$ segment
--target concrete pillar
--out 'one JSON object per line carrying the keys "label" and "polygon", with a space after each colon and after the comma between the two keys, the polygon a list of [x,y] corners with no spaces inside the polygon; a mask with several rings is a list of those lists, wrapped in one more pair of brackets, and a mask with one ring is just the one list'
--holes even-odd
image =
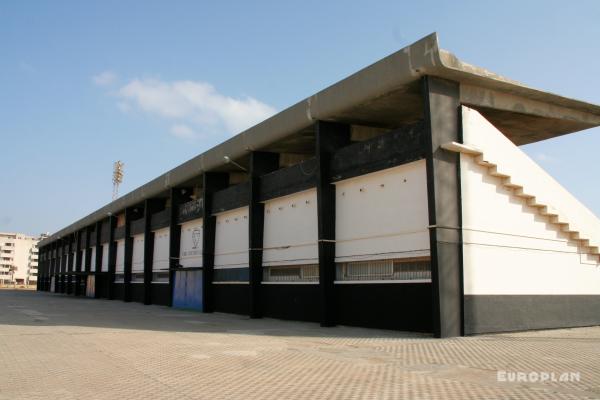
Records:
{"label": "concrete pillar", "polygon": [[424,77],[423,82],[423,92],[425,115],[426,136],[428,140],[426,161],[430,233],[430,243],[433,293],[433,321],[434,335],[441,338],[463,335],[463,290],[462,267],[462,244],[461,229],[462,223],[460,193],[460,156],[446,151],[439,146],[452,141],[463,142],[459,116],[460,100],[460,87],[458,83],[432,77]]}
{"label": "concrete pillar", "polygon": [[335,275],[335,187],[331,182],[330,164],[331,156],[338,149],[350,144],[350,125],[322,121],[316,123],[316,151],[317,165],[316,178],[318,221],[318,240],[319,274],[321,313],[321,326],[334,326],[336,322],[334,309],[335,305],[334,283]]}
{"label": "concrete pillar", "polygon": [[251,318],[258,318],[262,317],[260,291],[262,280],[263,235],[264,231],[264,204],[259,201],[260,195],[260,177],[279,168],[279,154],[275,153],[261,152],[252,152],[250,156],[249,175],[250,173],[249,188],[249,291],[250,296],[249,303],[249,313]]}

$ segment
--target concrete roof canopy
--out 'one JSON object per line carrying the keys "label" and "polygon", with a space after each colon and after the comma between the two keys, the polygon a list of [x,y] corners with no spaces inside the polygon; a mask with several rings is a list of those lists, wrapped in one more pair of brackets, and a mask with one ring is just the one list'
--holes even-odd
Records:
{"label": "concrete roof canopy", "polygon": [[433,33],[303,100],[171,170],[61,230],[41,242],[42,246],[68,235],[146,199],[162,195],[169,189],[188,182],[203,172],[225,168],[225,156],[236,160],[245,158],[250,151],[271,149],[278,143],[286,143],[283,149],[292,152],[301,148],[306,141],[302,133],[309,131],[317,120],[335,121],[379,127],[394,128],[423,118],[423,105],[420,82],[422,77],[428,75],[459,82],[461,103],[476,109],[517,145],[532,143],[600,125],[600,106],[541,91],[464,62],[451,53],[439,47],[437,34]]}

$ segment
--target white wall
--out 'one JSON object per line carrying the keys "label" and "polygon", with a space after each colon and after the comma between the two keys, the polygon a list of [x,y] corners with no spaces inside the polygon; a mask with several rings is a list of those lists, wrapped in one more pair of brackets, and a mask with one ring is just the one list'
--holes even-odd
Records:
{"label": "white wall", "polygon": [[101,272],[108,272],[109,252],[109,247],[110,247],[109,243],[103,243],[102,246],[102,253],[101,268]]}
{"label": "white wall", "polygon": [[248,214],[248,207],[237,208],[217,215],[216,226],[215,251],[215,261],[214,259],[215,268],[233,268],[248,267],[249,258],[248,252],[249,246],[248,233],[249,235]]}
{"label": "white wall", "polygon": [[124,273],[124,265],[125,241],[126,240],[122,239],[115,242],[117,243],[116,256],[116,263],[115,272],[118,273]]}
{"label": "white wall", "polygon": [[[536,209],[527,205],[524,199],[515,196],[512,190],[505,188],[499,178],[491,176],[487,168],[477,164],[472,156],[461,154],[461,173],[463,228],[464,291],[466,295],[557,294],[600,294],[600,269],[595,260],[581,254],[576,243],[572,241],[547,217],[539,215]],[[463,125],[466,139],[481,134],[480,141],[491,135],[503,135],[481,116],[477,123],[472,119]],[[538,168],[518,171],[527,180],[540,180]],[[505,148],[502,158],[509,160],[521,152],[515,145]],[[560,195],[561,191],[550,185],[546,190]],[[489,138],[492,143],[502,138]]]}
{"label": "white wall", "polygon": [[189,221],[181,225],[180,254],[179,264],[185,267],[201,267],[203,264],[202,256],[203,246],[203,219],[194,219],[196,220]]}
{"label": "white wall", "polygon": [[336,186],[336,262],[346,261],[369,260],[425,256],[429,255],[428,210],[425,160],[415,162],[338,182]]}
{"label": "white wall", "polygon": [[93,272],[97,271],[96,270],[96,246],[92,246],[94,247],[91,247],[91,259],[90,270]]}
{"label": "white wall", "polygon": [[309,190],[270,200],[265,203],[263,251],[263,266],[282,265],[309,264],[318,263],[318,251],[317,196],[316,189]]}
{"label": "white wall", "polygon": [[144,272],[144,234],[133,235],[132,261],[132,272],[140,273]]}
{"label": "white wall", "polygon": [[589,239],[591,245],[600,246],[600,221],[597,217],[541,167],[516,146],[478,112],[462,106],[463,130],[463,140],[465,144],[475,147],[483,151],[484,159],[498,165],[497,171],[506,175],[510,176],[511,182],[523,186],[523,192],[535,196],[538,203],[548,205],[551,211],[558,213],[561,219],[568,223],[570,228],[581,233],[581,237]]}
{"label": "white wall", "polygon": [[168,227],[154,232],[154,246],[153,261],[152,268],[153,272],[166,272],[169,267],[169,252],[170,232]]}

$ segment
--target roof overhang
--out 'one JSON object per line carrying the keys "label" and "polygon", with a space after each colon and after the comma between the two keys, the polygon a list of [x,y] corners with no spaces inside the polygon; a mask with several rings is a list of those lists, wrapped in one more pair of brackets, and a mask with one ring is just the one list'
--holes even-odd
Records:
{"label": "roof overhang", "polygon": [[386,127],[395,127],[423,118],[423,104],[421,92],[421,77],[428,75],[459,82],[462,103],[477,109],[516,144],[527,144],[600,125],[600,110],[599,106],[534,89],[486,70],[461,61],[451,53],[439,48],[437,34],[434,33],[305,99],[160,176],[52,235],[43,241],[42,246],[152,197],[163,194],[171,188],[188,182],[203,172],[224,167],[224,156],[236,159],[245,157],[250,151],[267,149],[275,143],[309,128],[318,120],[338,121],[355,124]]}

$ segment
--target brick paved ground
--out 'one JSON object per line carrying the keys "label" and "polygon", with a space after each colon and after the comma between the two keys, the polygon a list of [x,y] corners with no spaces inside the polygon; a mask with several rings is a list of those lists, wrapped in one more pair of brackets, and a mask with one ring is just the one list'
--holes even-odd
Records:
{"label": "brick paved ground", "polygon": [[[600,327],[492,335],[442,340],[414,334],[343,327],[321,328],[315,324],[272,320],[250,320],[243,317],[220,314],[210,315],[117,301],[96,300],[25,291],[0,290],[0,399],[330,399],[397,399],[401,398],[442,399],[500,398],[507,399],[569,399],[600,398]],[[510,383],[497,381],[497,370],[553,372],[580,372],[580,382]]]}

